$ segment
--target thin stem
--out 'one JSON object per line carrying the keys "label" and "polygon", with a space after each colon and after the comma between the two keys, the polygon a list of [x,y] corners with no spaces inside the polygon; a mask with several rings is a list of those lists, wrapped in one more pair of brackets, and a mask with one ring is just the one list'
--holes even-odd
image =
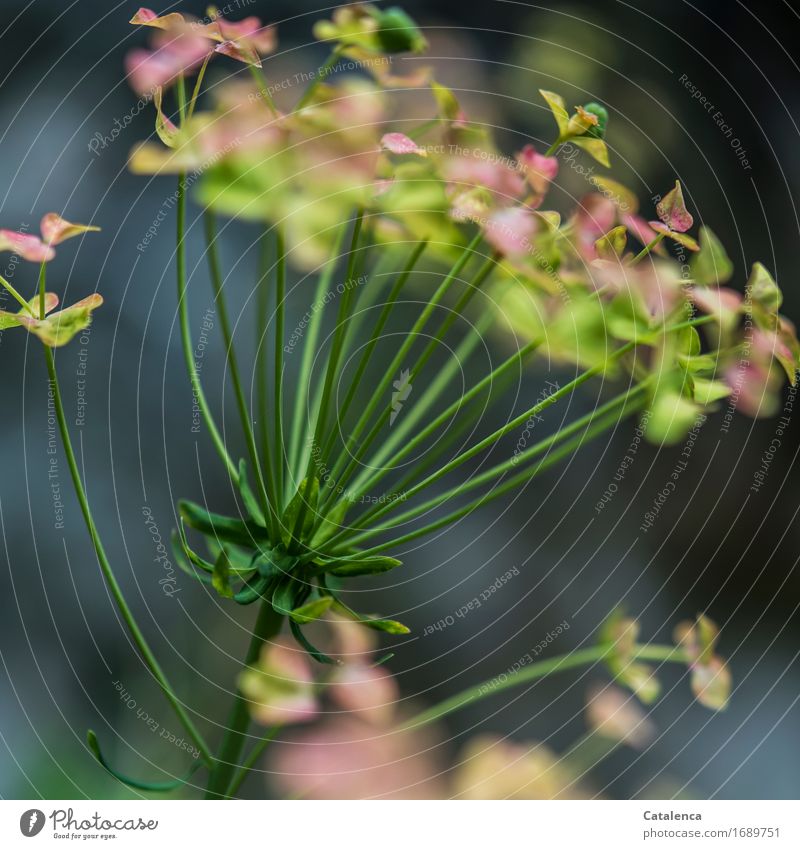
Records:
{"label": "thin stem", "polygon": [[[644,382],[631,391],[624,392],[559,430],[555,433],[507,460],[502,462],[437,496],[396,516],[390,525],[373,526],[350,543],[355,543],[422,515],[448,501],[493,481],[548,450],[598,421],[607,421],[613,423],[619,420],[615,414],[618,408],[624,407],[644,391],[645,387]],[[371,521],[372,516],[366,514],[358,520],[356,527],[363,527]]]}
{"label": "thin stem", "polygon": [[228,787],[225,795],[229,798],[233,798],[253,768],[268,746],[275,738],[281,730],[283,726],[273,726],[268,732],[259,742],[255,744],[250,752],[244,761]]}
{"label": "thin stem", "polygon": [[[444,296],[457,279],[479,244],[483,235],[477,234],[463,252],[420,315],[377,386],[365,410],[349,435],[345,450],[331,473],[331,478],[337,488],[343,489],[353,472],[391,414],[391,404],[386,404],[383,396],[408,353],[417,340],[417,337]],[[460,314],[460,310],[475,293],[478,287],[494,265],[494,258],[490,258],[484,265],[476,279],[456,306],[442,323],[438,332],[430,342],[410,373],[411,381],[419,371],[438,345],[445,332]],[[357,450],[353,448],[367,423],[381,404],[386,406]]]}
{"label": "thin stem", "polygon": [[270,232],[268,228],[262,235],[259,253],[258,272],[255,295],[255,316],[256,350],[255,375],[261,456],[267,456],[270,449],[268,384],[268,343],[269,290],[268,282],[271,265],[270,258]]}
{"label": "thin stem", "polygon": [[40,320],[44,320],[46,315],[46,262],[42,262],[39,272],[38,286],[39,296],[39,316]]}
{"label": "thin stem", "polygon": [[[423,241],[416,245],[409,258],[406,265],[398,275],[379,316],[367,345],[363,348],[359,363],[350,384],[347,394],[338,414],[341,422],[345,419],[353,400],[385,326],[392,312],[400,292],[408,279],[421,255],[427,246],[427,242]],[[336,437],[335,429],[329,437],[324,449],[324,455],[328,454]]]}
{"label": "thin stem", "polygon": [[641,252],[635,256],[629,265],[634,265],[646,257],[654,248],[658,246],[665,237],[664,233],[658,233],[653,240],[647,244]]}
{"label": "thin stem", "polygon": [[248,63],[249,70],[259,90],[261,97],[267,104],[274,116],[278,115],[278,109],[272,96],[267,87],[261,72],[257,67]]}
{"label": "thin stem", "polygon": [[[482,379],[460,398],[455,401],[403,446],[401,450],[390,458],[390,463],[397,463],[417,448],[420,444],[453,416],[459,413],[461,409],[484,390],[488,386],[494,383],[513,367],[522,363],[525,358],[539,347],[541,340],[537,339],[528,343]],[[389,472],[391,467],[387,465],[368,479],[365,489],[371,488]],[[357,495],[363,494],[358,491]]]}
{"label": "thin stem", "polygon": [[23,308],[26,311],[30,314],[35,317],[35,315],[30,305],[8,281],[0,274],[0,283],[18,302]]}
{"label": "thin stem", "polygon": [[[284,488],[284,478],[283,471],[286,460],[284,442],[283,413],[283,370],[284,364],[283,349],[285,330],[286,264],[285,241],[279,228],[276,233],[276,323],[274,342],[274,406],[273,413],[274,435],[274,452],[276,487],[277,496],[281,499]],[[283,508],[279,502],[278,509]]]}
{"label": "thin stem", "polygon": [[[601,644],[588,648],[574,651],[564,655],[539,661],[515,673],[506,673],[467,689],[422,712],[404,723],[398,730],[402,731],[419,728],[441,719],[450,714],[496,693],[540,679],[550,674],[602,661],[614,651],[616,644]],[[656,645],[641,645],[634,650],[633,657],[637,660],[644,660],[681,663],[685,664],[689,661],[685,651],[672,646]]]}
{"label": "thin stem", "polygon": [[[565,396],[572,393],[578,386],[605,370],[610,363],[618,359],[633,348],[635,343],[629,342],[610,354],[605,362],[589,369],[504,425],[469,449],[461,453],[441,468],[410,489],[405,495],[407,500],[434,483],[478,454],[486,448],[493,447],[503,437]],[[373,519],[389,511],[398,502],[391,502],[382,507],[373,517]]]}
{"label": "thin stem", "polygon": [[[318,471],[321,437],[325,427],[333,391],[334,378],[338,368],[341,351],[347,328],[346,324],[354,288],[352,277],[357,257],[357,249],[363,221],[363,210],[359,210],[354,225],[344,286],[345,290],[341,296],[332,346],[328,359],[321,399],[305,476],[305,480],[310,480]],[[296,551],[300,540],[300,532],[304,525],[308,509],[308,499],[303,497],[294,526],[291,530],[290,551]]]}
{"label": "thin stem", "polygon": [[[483,334],[494,321],[492,314],[486,311],[477,321],[473,332],[467,333],[446,363],[418,399],[403,416],[401,422],[393,428],[391,434],[365,464],[365,468],[352,484],[351,493],[366,492],[376,483],[372,476],[383,470],[389,457],[393,464],[396,458],[392,453],[400,443],[404,444],[408,435],[440,396],[453,382],[483,338]],[[436,450],[441,443],[437,444],[431,451]],[[431,455],[430,450],[426,455],[426,459]]]}
{"label": "thin stem", "polygon": [[561,137],[558,137],[543,155],[547,156],[551,156],[555,154],[557,150],[561,147],[564,141]]}
{"label": "thin stem", "polygon": [[[545,457],[533,468],[527,468],[498,485],[487,493],[431,523],[399,537],[380,544],[359,553],[360,557],[370,556],[409,542],[452,524],[463,517],[525,484],[578,450],[587,442],[599,436],[617,423],[623,418],[635,412],[639,408],[635,405],[625,413],[615,413],[604,418],[589,427],[581,434],[568,441]],[[347,541],[348,547],[372,535],[371,529]],[[383,525],[383,531],[396,526],[396,522]],[[339,554],[335,549],[330,553]]]}
{"label": "thin stem", "polygon": [[[248,705],[248,701],[238,688],[217,758],[217,762],[209,777],[206,799],[222,798],[230,784],[241,754],[250,720]],[[283,622],[283,617],[275,612],[268,600],[261,603],[249,646],[243,664],[244,669],[256,662],[264,644],[279,633]]]}
{"label": "thin stem", "polygon": [[234,347],[217,248],[216,224],[213,212],[207,209],[204,213],[205,234],[208,260],[211,281],[216,303],[219,311],[220,325],[226,348],[226,356],[230,369],[231,377],[240,418],[257,484],[257,488],[265,521],[270,524],[274,543],[279,541],[277,506],[275,492],[268,489],[271,478],[271,471],[268,457],[262,458],[267,471],[262,473],[251,417],[239,372],[237,359]]}
{"label": "thin stem", "polygon": [[[345,221],[338,231],[331,256],[320,273],[312,307],[312,313],[308,325],[297,383],[297,389],[291,426],[290,447],[290,467],[294,476],[299,477],[305,465],[303,458],[303,446],[315,425],[315,419],[310,410],[304,411],[304,404],[308,404],[312,370],[324,313],[322,303],[335,271],[349,223]],[[318,411],[318,404],[312,404],[313,409]]]}
{"label": "thin stem", "polygon": [[76,495],[103,575],[116,604],[141,655],[185,729],[196,745],[207,765],[213,765],[213,756],[210,749],[177,697],[134,618],[115,576],[98,533],[81,477],[72,444],[66,419],[52,350],[44,345],[44,350],[48,373],[58,425]]}
{"label": "thin stem", "polygon": [[326,78],[331,70],[339,59],[344,48],[338,44],[333,50],[327,60],[318,70],[315,76],[297,103],[294,110],[296,112],[302,110],[310,101],[317,88]]}
{"label": "thin stem", "polygon": [[[209,408],[197,371],[192,349],[189,326],[186,272],[185,224],[186,212],[186,172],[181,172],[179,176],[176,203],[177,234],[176,261],[177,293],[180,329],[184,358],[190,383],[198,406],[216,450],[224,463],[232,480],[238,485],[239,477],[237,468],[227,451]],[[186,115],[185,87],[183,77],[179,77],[177,86],[179,109],[182,118]]]}
{"label": "thin stem", "polygon": [[200,68],[188,107],[187,114],[187,120],[191,119],[194,113],[204,77],[210,60],[214,53],[209,53]]}

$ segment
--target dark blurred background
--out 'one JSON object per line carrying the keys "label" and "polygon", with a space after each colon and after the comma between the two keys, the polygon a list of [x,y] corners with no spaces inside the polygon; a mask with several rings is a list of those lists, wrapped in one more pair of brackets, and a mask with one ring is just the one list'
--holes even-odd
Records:
{"label": "dark blurred background", "polygon": [[[728,711],[715,715],[694,703],[679,669],[661,670],[665,693],[650,712],[661,733],[644,754],[622,748],[592,773],[594,786],[609,796],[797,797],[800,787],[798,464],[800,428],[792,419],[759,492],[748,491],[777,423],[737,417],[727,433],[719,416],[705,425],[677,491],[646,535],[638,527],[681,453],[643,446],[614,498],[599,515],[595,509],[632,438],[630,423],[544,477],[515,501],[498,504],[432,541],[411,547],[399,576],[365,585],[361,607],[392,614],[412,626],[412,638],[393,647],[403,693],[425,705],[507,669],[566,618],[571,625],[551,652],[585,644],[609,609],[620,603],[641,620],[644,639],[669,640],[674,623],[704,610],[723,627],[719,651],[730,659],[736,688]],[[230,509],[234,497],[208,440],[191,433],[191,396],[182,366],[175,317],[172,218],[142,254],[136,247],[173,189],[170,179],[143,180],[125,172],[131,144],[153,132],[150,108],[136,115],[136,99],[124,82],[123,54],[146,36],[127,24],[136,3],[4,0],[0,13],[0,227],[37,232],[39,218],[50,209],[103,226],[102,235],[62,249],[49,281],[68,303],[97,288],[106,299],[88,338],[57,353],[69,416],[78,417],[78,382],[86,369],[86,416],[74,430],[93,507],[125,590],[168,671],[210,732],[224,716],[236,662],[245,649],[249,613],[222,605],[182,576],[168,598],[142,508],[148,506],[165,541],[175,522],[174,501],[183,496]],[[797,283],[800,73],[794,48],[800,31],[795,3],[659,2],[411,2],[403,5],[424,26],[440,79],[458,90],[473,118],[496,126],[499,144],[510,154],[527,141],[548,144],[554,128],[537,92],[540,86],[562,92],[568,104],[597,100],[609,105],[614,176],[636,189],[649,216],[648,198],[681,178],[697,221],[711,225],[730,250],[740,288],[756,258],[773,270],[785,293],[784,313],[800,319]],[[4,797],[113,797],[127,794],[98,767],[84,746],[85,728],[94,726],[120,765],[145,776],[152,761],[180,771],[186,754],[158,740],[117,695],[116,681],[166,729],[180,731],[133,651],[100,577],[58,447],[58,483],[64,503],[64,529],[55,529],[45,368],[39,349],[20,331],[0,333],[2,368],[0,639],[0,794]],[[587,686],[604,675],[596,670],[560,676],[451,716],[445,748],[451,755],[478,728],[523,740],[541,740],[561,752],[584,731],[582,710]],[[256,0],[241,11],[278,22],[282,53],[265,63],[266,73],[318,67],[327,53],[309,38],[315,5]],[[237,456],[244,454],[216,333],[204,358],[203,379]],[[190,245],[193,336],[213,300],[200,262],[202,229],[194,225]],[[425,627],[451,614],[514,566],[520,572],[479,609],[436,635],[422,637]],[[230,227],[224,260],[252,280],[257,227]],[[686,86],[687,80],[713,102],[746,152],[747,168],[724,132]],[[33,290],[35,269],[3,257],[0,269],[22,291]],[[247,292],[232,290],[244,360],[249,349]],[[110,135],[116,121],[128,124],[113,142],[93,152],[91,139]],[[535,398],[542,378],[533,372],[519,391]],[[205,4],[190,0],[179,8],[202,16]],[[248,793],[266,792],[255,780]]]}

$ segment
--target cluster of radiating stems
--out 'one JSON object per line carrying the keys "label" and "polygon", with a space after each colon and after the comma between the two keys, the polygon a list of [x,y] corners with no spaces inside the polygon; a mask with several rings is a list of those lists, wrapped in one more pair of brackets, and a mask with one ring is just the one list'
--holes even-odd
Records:
{"label": "cluster of radiating stems", "polygon": [[[585,371],[490,434],[441,464],[441,457],[476,424],[491,394],[509,385],[542,343],[538,339],[522,346],[437,414],[437,402],[477,347],[491,319],[483,317],[474,324],[388,437],[391,384],[438,311],[446,313],[410,369],[409,381],[413,383],[495,268],[500,256],[486,252],[479,233],[468,243],[422,310],[345,438],[339,439],[363,377],[395,306],[427,247],[425,241],[409,246],[406,261],[398,261],[396,248],[379,251],[368,242],[369,222],[361,210],[339,226],[331,258],[319,269],[313,304],[318,305],[330,290],[340,261],[346,256],[344,284],[321,381],[311,387],[322,329],[323,310],[315,308],[305,334],[292,412],[285,421],[283,358],[287,258],[279,225],[264,233],[254,309],[257,342],[255,404],[249,403],[234,344],[213,212],[204,211],[206,254],[233,390],[258,497],[273,545],[280,545],[288,533],[288,550],[300,565],[318,555],[309,544],[325,517],[343,497],[355,503],[371,493],[402,460],[425,448],[399,482],[359,516],[346,518],[340,531],[325,544],[325,555],[334,556],[381,537],[359,556],[391,549],[456,522],[479,507],[518,488],[595,437],[643,408],[648,377],[546,438],[416,505],[397,509],[472,459],[490,451],[499,441],[625,356],[635,356],[635,344],[627,343],[610,352],[606,361]],[[207,799],[233,796],[278,729],[270,730],[240,763],[249,727],[248,705],[241,693],[236,693],[220,747],[215,756],[173,689],[133,617],[109,563],[92,515],[69,435],[51,348],[44,348],[60,428],[75,489],[104,578],[144,660],[198,750],[209,773]],[[211,412],[195,366],[189,329],[185,244],[186,174],[178,179],[176,271],[180,334],[188,375],[210,437],[234,484],[239,484],[239,472]],[[497,691],[555,672],[602,660],[611,647],[597,646],[533,664],[498,686],[477,685],[407,721],[404,729],[427,723]],[[361,353],[342,403],[335,409],[335,394],[344,359],[388,275],[393,282]],[[281,526],[286,505],[304,480],[325,477],[309,532],[302,533],[311,506],[305,501],[291,528]],[[282,619],[266,601],[260,607],[244,665],[254,663],[263,645],[281,631]],[[448,513],[395,537],[391,531],[477,490],[482,490]],[[168,782],[145,782],[120,775],[97,750],[104,767],[127,784],[143,790],[166,791],[187,782],[191,775]],[[179,113],[183,121],[194,111],[202,80],[202,70],[188,104],[182,79],[177,86]],[[671,647],[641,646],[637,656],[657,660],[684,660]],[[365,287],[356,282],[376,252],[382,254]],[[426,442],[450,423],[447,435],[426,448]],[[40,274],[41,312],[43,318],[45,266]],[[27,302],[1,277],[2,284],[27,308]],[[673,330],[705,322],[702,318],[676,324]],[[464,291],[452,302],[459,285]],[[266,106],[276,114],[270,98]]]}

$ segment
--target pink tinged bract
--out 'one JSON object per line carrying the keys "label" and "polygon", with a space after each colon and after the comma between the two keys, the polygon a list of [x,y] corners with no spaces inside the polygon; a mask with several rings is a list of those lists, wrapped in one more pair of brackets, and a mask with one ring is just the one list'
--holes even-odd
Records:
{"label": "pink tinged bract", "polygon": [[131,87],[140,95],[152,94],[159,87],[164,88],[176,81],[180,75],[189,73],[198,67],[210,53],[211,46],[206,38],[182,30],[174,34],[165,32],[160,34],[154,42],[154,50],[149,50],[138,48],[129,52],[125,59],[126,73]]}
{"label": "pink tinged bract", "polygon": [[381,144],[382,148],[392,153],[401,155],[406,154],[415,154],[423,157],[427,156],[427,151],[423,148],[419,147],[414,140],[402,133],[395,132],[386,134],[381,139]]}
{"label": "pink tinged bract", "polygon": [[55,251],[50,245],[46,244],[37,236],[4,229],[0,231],[0,251],[8,251],[16,254],[27,261],[39,263],[51,261],[55,255]]}
{"label": "pink tinged bract", "polygon": [[103,304],[103,297],[96,292],[62,311],[52,313],[43,319],[19,314],[19,323],[50,347],[60,347],[66,344],[78,333],[88,327],[91,322],[91,312]]}
{"label": "pink tinged bract", "polygon": [[531,144],[524,147],[516,156],[517,161],[523,170],[531,187],[537,195],[544,195],[547,191],[551,182],[556,178],[559,168],[559,163],[556,157],[539,154]]}
{"label": "pink tinged bract", "polygon": [[486,224],[485,231],[485,236],[487,240],[494,248],[505,256],[517,256],[527,253],[531,247],[531,241],[537,229],[536,221],[533,215],[527,210],[521,207],[500,210],[492,214]]}
{"label": "pink tinged bract", "polygon": [[68,221],[56,213],[47,213],[41,220],[40,227],[44,242],[50,245],[57,245],[71,238],[90,232],[97,232],[101,230],[98,226],[78,224]]}
{"label": "pink tinged bract", "polygon": [[658,217],[669,229],[681,233],[688,231],[693,225],[693,218],[686,207],[680,182],[676,181],[675,188],[671,191],[657,204],[656,209]]}

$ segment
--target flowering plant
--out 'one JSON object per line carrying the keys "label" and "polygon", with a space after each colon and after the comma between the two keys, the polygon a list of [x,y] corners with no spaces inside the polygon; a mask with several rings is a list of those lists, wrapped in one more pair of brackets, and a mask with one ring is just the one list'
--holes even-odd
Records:
{"label": "flowering plant", "polygon": [[[781,292],[765,266],[756,263],[742,293],[728,286],[734,267],[710,227],[697,232],[680,181],[642,215],[637,194],[609,177],[592,176],[585,195],[568,211],[548,208],[561,165],[577,153],[611,167],[609,111],[595,102],[570,107],[553,91],[540,92],[555,121],[554,142],[542,153],[531,144],[508,156],[427,67],[401,77],[391,71],[392,55],[423,52],[427,42],[417,25],[400,9],[356,4],[337,9],[313,29],[332,55],[293,103],[265,72],[262,59],[277,49],[276,30],[253,17],[233,23],[211,8],[205,20],[141,9],[130,22],[151,32],[151,46],[128,54],[127,77],[136,92],[153,97],[156,135],[132,149],[132,172],[177,179],[177,299],[187,374],[213,444],[240,497],[241,512],[231,517],[189,500],[179,502],[181,525],[174,533],[175,556],[184,572],[235,606],[257,605],[258,613],[223,739],[215,754],[167,679],[128,607],[109,563],[83,487],[61,403],[52,351],[86,327],[103,299],[96,293],[57,313],[58,297],[45,289],[46,270],[60,241],[95,230],[51,214],[42,220],[42,238],[0,230],[0,247],[41,265],[39,294],[29,301],[1,278],[22,309],[0,313],[1,328],[21,326],[42,339],[70,470],[101,568],[142,655],[202,757],[188,775],[170,782],[145,782],[122,775],[110,765],[92,731],[89,745],[106,770],[133,787],[156,792],[177,788],[205,767],[208,798],[232,797],[267,744],[284,725],[314,720],[324,693],[346,711],[406,734],[486,696],[559,671],[602,660],[613,677],[647,704],[658,696],[658,683],[646,661],[686,663],[697,699],[714,710],[725,707],[731,682],[727,666],[715,653],[716,628],[705,616],[679,629],[675,647],[640,643],[638,623],[617,612],[601,627],[596,646],[532,663],[494,686],[479,685],[421,713],[395,722],[396,685],[381,664],[348,647],[354,628],[398,637],[409,632],[400,621],[355,611],[341,593],[348,580],[399,569],[402,545],[446,527],[515,490],[632,416],[640,416],[645,437],[659,445],[676,443],[723,403],[756,417],[775,411],[783,374],[794,383],[800,350],[792,323],[780,314]],[[185,219],[190,185],[203,210],[209,271],[248,457],[236,460],[216,423],[193,358],[189,335]],[[219,216],[258,222],[264,229],[264,259],[253,306],[259,348],[252,369],[242,369],[236,355],[219,249]],[[480,436],[481,415],[513,377],[538,357],[574,374],[498,427]],[[534,444],[519,438],[512,456],[492,461],[533,419],[595,378],[618,386],[619,392]],[[512,334],[515,350],[448,404],[447,390],[487,328]],[[370,369],[377,347],[407,288],[417,284],[425,271],[423,306],[388,366],[373,384]],[[411,387],[479,298],[481,313],[410,410],[402,410]],[[219,55],[246,66],[251,82],[236,78],[205,89],[206,70]],[[291,295],[315,306],[294,333],[286,334],[287,301]],[[273,728],[242,761],[250,718]],[[402,118],[406,94],[425,104],[426,120]],[[287,365],[296,349],[302,356],[291,394],[287,389]],[[324,305],[335,303],[335,325],[327,342],[323,337]],[[289,269],[317,280],[311,295],[309,281],[287,292]],[[242,375],[255,373],[257,427]],[[358,77],[336,73],[343,58],[361,67]],[[368,379],[371,395],[359,411],[355,404]]]}

